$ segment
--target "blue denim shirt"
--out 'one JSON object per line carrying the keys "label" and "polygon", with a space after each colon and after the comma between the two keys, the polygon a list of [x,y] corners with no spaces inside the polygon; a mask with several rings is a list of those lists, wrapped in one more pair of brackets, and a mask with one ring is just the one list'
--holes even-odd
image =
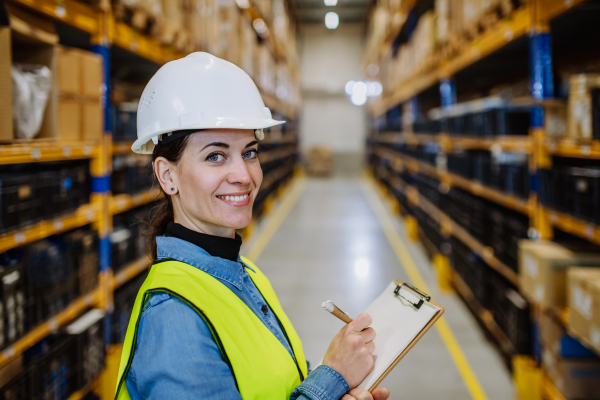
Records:
{"label": "blue denim shirt", "polygon": [[[154,293],[143,306],[134,356],[131,367],[126,378],[126,385],[132,400],[149,399],[188,399],[237,400],[241,399],[232,371],[223,359],[206,323],[192,308],[177,298],[165,293]],[[271,309],[265,315],[261,309],[266,302],[252,281],[239,257],[237,262],[209,255],[205,250],[187,241],[173,237],[160,236],[156,238],[158,258],[172,258],[194,266],[216,278],[238,296],[257,316],[281,343],[293,357],[293,353]],[[337,400],[350,390],[346,381],[338,372],[327,366],[320,365],[292,392],[290,400]]]}

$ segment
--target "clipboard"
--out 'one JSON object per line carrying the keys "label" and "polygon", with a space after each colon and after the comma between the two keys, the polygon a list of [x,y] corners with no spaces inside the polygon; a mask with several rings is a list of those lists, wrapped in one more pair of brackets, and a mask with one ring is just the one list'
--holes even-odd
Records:
{"label": "clipboard", "polygon": [[[407,315],[416,315],[421,311],[431,310],[435,311],[433,315],[425,325],[419,326],[423,319],[429,316],[422,315],[418,324],[413,325],[411,332],[418,331],[418,332],[403,349],[399,346],[398,351],[402,351],[392,361],[387,367],[368,388],[364,387],[363,383],[368,382],[372,382],[375,377],[370,375],[385,367],[387,360],[382,359],[383,365],[377,365],[377,359],[373,370],[358,387],[372,392],[406,355],[443,314],[445,310],[442,306],[432,300],[430,296],[415,287],[400,280],[396,280],[390,284],[375,302],[371,304],[367,310],[368,313],[372,308],[378,304],[382,304],[380,300],[387,301],[400,300],[400,307],[409,307],[412,312]],[[375,340],[376,348],[374,352],[377,352],[377,337]],[[372,326],[377,324],[375,317]],[[401,321],[406,324],[406,318]],[[399,310],[394,308],[391,312]],[[382,315],[380,311],[378,315]],[[378,327],[374,327],[376,331]]]}

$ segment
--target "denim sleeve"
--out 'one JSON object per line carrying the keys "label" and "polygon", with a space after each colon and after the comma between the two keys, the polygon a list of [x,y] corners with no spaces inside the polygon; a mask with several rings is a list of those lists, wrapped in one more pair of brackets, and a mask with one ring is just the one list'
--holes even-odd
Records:
{"label": "denim sleeve", "polygon": [[[151,303],[142,314],[138,330],[137,344],[131,367],[126,379],[126,385],[132,400],[149,400],[173,398],[181,399],[226,400],[241,400],[232,371],[222,358],[219,350],[206,323],[191,307],[177,298],[164,293],[156,294],[149,300]],[[344,378],[334,370],[327,366],[319,366],[295,389],[291,396],[290,400],[337,400],[350,390]]]}

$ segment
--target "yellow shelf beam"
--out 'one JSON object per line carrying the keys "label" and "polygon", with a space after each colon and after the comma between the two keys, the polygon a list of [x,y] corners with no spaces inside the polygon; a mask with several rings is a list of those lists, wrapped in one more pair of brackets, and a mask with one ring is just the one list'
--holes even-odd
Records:
{"label": "yellow shelf beam", "polygon": [[555,227],[559,229],[587,240],[600,245],[600,226],[593,223],[553,209],[547,208],[543,210],[551,224]]}
{"label": "yellow shelf beam", "polygon": [[147,257],[143,257],[125,266],[121,271],[120,271],[113,276],[110,283],[111,290],[115,290],[117,288],[121,286],[145,270],[149,269],[152,263],[151,259]]}
{"label": "yellow shelf beam", "polygon": [[111,153],[112,155],[116,155],[133,154],[131,147],[133,145],[133,141],[129,141],[125,142],[113,142],[111,148]]}
{"label": "yellow shelf beam", "polygon": [[9,164],[54,161],[64,161],[78,159],[88,159],[97,157],[101,151],[97,141],[74,142],[62,141],[31,141],[33,142],[10,144],[0,145],[0,165]]}
{"label": "yellow shelf beam", "polygon": [[531,153],[532,149],[531,139],[527,136],[501,136],[484,138],[469,136],[460,136],[450,135],[446,133],[434,134],[426,134],[404,133],[383,132],[375,136],[375,141],[382,143],[387,143],[400,144],[405,143],[409,145],[414,146],[432,143],[438,143],[446,153],[450,153],[453,149],[472,150],[502,151],[504,152]]}
{"label": "yellow shelf beam", "polygon": [[121,194],[117,195],[111,197],[109,207],[109,213],[112,215],[124,212],[136,207],[146,204],[158,199],[159,194],[160,196],[160,191],[155,189],[151,189],[136,195]]}
{"label": "yellow shelf beam", "polygon": [[80,1],[72,0],[9,0],[10,2],[24,6],[44,15],[91,34],[96,34],[100,31],[101,25],[102,12],[94,7]]}
{"label": "yellow shelf beam", "polygon": [[100,219],[100,210],[97,204],[93,203],[79,207],[76,211],[69,214],[40,222],[21,229],[13,231],[0,235],[0,254],[10,249],[42,239],[51,235],[60,233],[95,222]]}
{"label": "yellow shelf beam", "polygon": [[185,56],[185,54],[175,51],[172,47],[168,46],[162,45],[158,39],[141,34],[133,28],[120,21],[115,21],[112,17],[109,21],[111,42],[115,45],[121,48],[136,54],[142,57],[157,63],[162,64]]}
{"label": "yellow shelf beam", "polygon": [[45,322],[35,328],[23,337],[0,353],[0,368],[7,364],[11,360],[15,357],[21,354],[26,350],[58,329],[73,320],[88,308],[97,304],[100,302],[100,289],[97,289],[91,293],[80,297],[70,304],[67,308]]}
{"label": "yellow shelf beam", "polygon": [[546,374],[543,375],[542,382],[541,392],[543,400],[567,400],[560,392]]}
{"label": "yellow shelf beam", "polygon": [[600,159],[600,141],[596,140],[589,143],[579,143],[568,139],[556,141],[546,137],[543,142],[543,149],[548,153],[556,156],[577,158]]}

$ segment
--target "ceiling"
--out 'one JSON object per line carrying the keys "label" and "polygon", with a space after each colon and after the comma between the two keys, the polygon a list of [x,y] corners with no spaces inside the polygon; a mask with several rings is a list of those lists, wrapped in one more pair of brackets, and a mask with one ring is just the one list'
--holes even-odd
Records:
{"label": "ceiling", "polygon": [[340,19],[340,23],[364,22],[366,17],[368,6],[372,0],[338,0],[337,6],[326,6],[323,0],[293,0],[289,1],[295,6],[296,15],[300,20],[300,24],[320,23],[324,23],[325,14],[332,11],[337,13]]}

